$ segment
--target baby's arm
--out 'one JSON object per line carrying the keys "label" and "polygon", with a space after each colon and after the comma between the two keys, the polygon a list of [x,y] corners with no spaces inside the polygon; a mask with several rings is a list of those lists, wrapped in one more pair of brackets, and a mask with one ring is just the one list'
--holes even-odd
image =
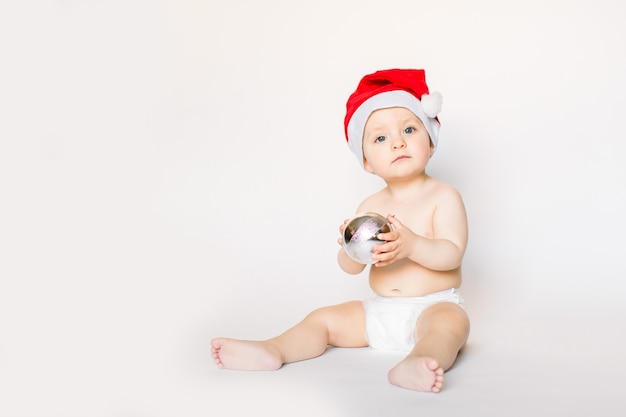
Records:
{"label": "baby's arm", "polygon": [[[340,245],[340,249],[337,256],[338,263],[342,270],[349,274],[358,274],[363,271],[366,265],[358,263],[352,260],[347,254],[343,246],[343,241],[342,237],[338,238],[338,244]],[[349,220],[348,218],[340,227],[340,235],[343,236],[343,232]]]}
{"label": "baby's arm", "polygon": [[418,235],[402,224],[399,220],[392,216],[388,216],[394,230],[388,233],[380,234],[379,238],[388,242],[374,246],[375,253],[373,258],[378,261],[374,266],[382,267],[390,264],[399,259],[407,258],[429,269],[440,271],[454,270],[460,266],[466,247],[468,234],[466,212],[461,198],[457,191],[451,188],[445,188],[440,193],[433,214],[433,237],[429,238]]}

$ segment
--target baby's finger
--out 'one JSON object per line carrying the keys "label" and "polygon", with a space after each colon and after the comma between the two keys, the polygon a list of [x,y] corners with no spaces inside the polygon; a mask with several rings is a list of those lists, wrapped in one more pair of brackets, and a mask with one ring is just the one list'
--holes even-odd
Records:
{"label": "baby's finger", "polygon": [[388,222],[392,225],[392,229],[398,229],[404,226],[403,225],[395,216],[396,215],[389,214],[387,217]]}
{"label": "baby's finger", "polygon": [[386,242],[378,244],[372,246],[372,252],[375,254],[384,254],[390,252],[394,249],[394,244],[391,242]]}
{"label": "baby's finger", "polygon": [[376,237],[378,240],[387,241],[393,241],[397,240],[398,236],[398,233],[394,231],[390,231],[392,232],[383,233],[379,233]]}
{"label": "baby's finger", "polygon": [[392,251],[388,251],[386,252],[377,252],[372,255],[372,259],[376,261],[375,265],[379,267],[385,266],[390,264],[394,262],[395,260],[396,254]]}

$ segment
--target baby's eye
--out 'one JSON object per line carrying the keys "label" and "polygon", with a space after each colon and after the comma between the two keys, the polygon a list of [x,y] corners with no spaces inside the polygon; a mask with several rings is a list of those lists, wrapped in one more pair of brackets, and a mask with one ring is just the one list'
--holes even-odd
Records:
{"label": "baby's eye", "polygon": [[404,130],[405,135],[406,134],[410,134],[414,133],[416,129],[413,127],[409,127]]}
{"label": "baby's eye", "polygon": [[386,139],[386,137],[384,136],[379,136],[375,138],[375,142],[384,142]]}

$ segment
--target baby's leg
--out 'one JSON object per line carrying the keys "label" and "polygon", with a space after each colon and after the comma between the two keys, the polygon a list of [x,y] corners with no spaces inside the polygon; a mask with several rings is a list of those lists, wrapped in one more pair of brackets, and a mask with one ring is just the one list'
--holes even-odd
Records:
{"label": "baby's leg", "polygon": [[428,307],[419,318],[416,329],[416,345],[406,358],[391,369],[388,375],[390,383],[401,387],[418,391],[439,392],[443,388],[444,372],[452,366],[460,350],[464,345],[469,334],[469,321],[465,312],[461,307],[453,303],[445,302]]}
{"label": "baby's leg", "polygon": [[312,312],[302,321],[279,336],[265,341],[253,341],[224,338],[219,338],[211,340],[211,349],[213,360],[219,368],[246,370],[274,370],[280,368],[283,364],[312,358],[321,355],[326,349],[328,345],[344,347],[358,347],[367,346],[365,335],[365,323],[363,307],[359,300],[338,305],[321,308]]}

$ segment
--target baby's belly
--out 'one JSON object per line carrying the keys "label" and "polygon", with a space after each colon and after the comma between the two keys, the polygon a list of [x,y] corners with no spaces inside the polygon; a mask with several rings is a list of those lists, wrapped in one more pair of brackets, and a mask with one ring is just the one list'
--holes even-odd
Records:
{"label": "baby's belly", "polygon": [[412,297],[421,296],[450,288],[458,288],[461,284],[461,268],[450,271],[433,271],[422,267],[413,263],[409,264],[396,263],[385,267],[379,268],[372,266],[370,270],[369,282],[373,291],[382,296],[389,297]]}

